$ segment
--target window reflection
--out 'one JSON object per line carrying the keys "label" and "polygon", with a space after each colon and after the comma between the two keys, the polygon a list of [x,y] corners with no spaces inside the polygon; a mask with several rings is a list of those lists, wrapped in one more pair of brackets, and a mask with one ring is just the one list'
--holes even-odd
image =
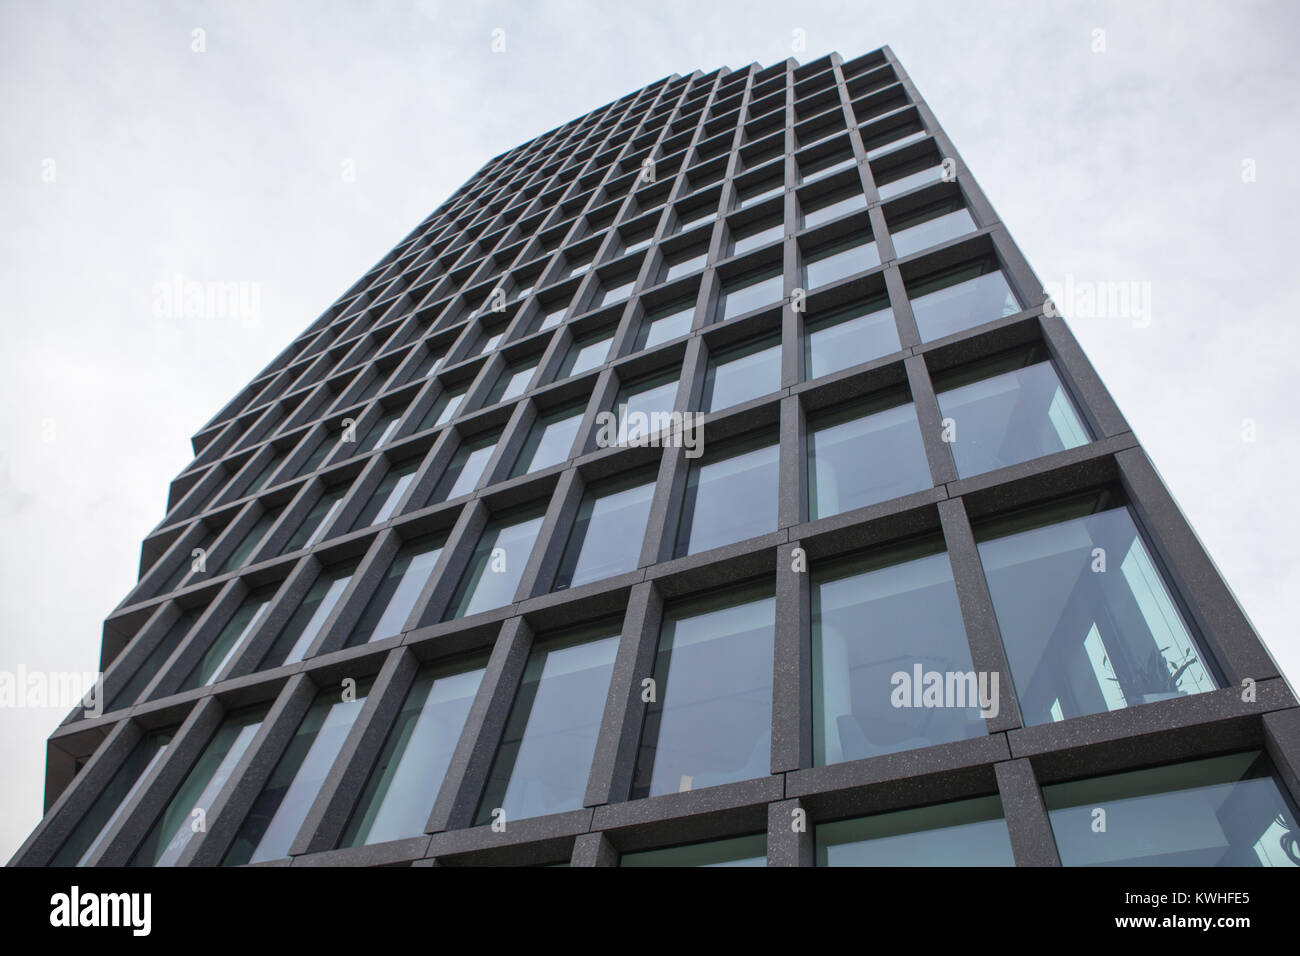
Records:
{"label": "window reflection", "polygon": [[647,705],[632,796],[636,798],[685,791],[769,775],[770,769],[771,701],[775,601],[769,588],[718,596],[668,609],[662,624],[654,673],[657,700]]}
{"label": "window reflection", "polygon": [[506,821],[582,808],[619,637],[616,628],[597,628],[557,640],[540,642],[531,652],[497,752],[475,822],[486,825],[504,813]]}
{"label": "window reflection", "polygon": [[999,798],[990,796],[820,825],[816,828],[817,866],[1014,866],[1010,840]]}
{"label": "window reflection", "polygon": [[[1267,755],[1254,751],[1046,786],[1042,791],[1063,866],[1117,866],[1300,867],[1296,815]],[[1105,811],[1106,827],[1100,831],[1095,824],[1098,809]]]}
{"label": "window reflection", "polygon": [[1103,498],[1066,503],[1078,516],[1034,527],[1035,514],[981,527],[979,550],[1024,718],[1029,726],[1209,691],[1218,685],[1125,507],[1103,508]]}

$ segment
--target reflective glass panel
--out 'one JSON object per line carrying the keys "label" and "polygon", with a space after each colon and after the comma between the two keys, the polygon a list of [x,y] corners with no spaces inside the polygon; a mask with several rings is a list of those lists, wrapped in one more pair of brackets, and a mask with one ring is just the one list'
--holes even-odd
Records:
{"label": "reflective glass panel", "polygon": [[812,598],[814,749],[817,766],[983,736],[987,733],[981,714],[982,703],[996,716],[998,687],[989,675],[975,675],[948,557],[942,552],[913,557],[904,553],[854,560],[814,576]]}
{"label": "reflective glass panel", "polygon": [[697,553],[777,530],[777,512],[779,446],[770,438],[749,439],[729,449],[724,457],[712,456],[704,464],[692,463],[688,476],[685,500],[677,537],[676,557]]}
{"label": "reflective glass panel", "polygon": [[1026,725],[1040,724],[1213,690],[1218,685],[1126,508],[1120,506],[1025,530],[993,526],[980,535],[999,534],[979,542],[980,555]]}
{"label": "reflective glass panel", "polygon": [[[1275,867],[1300,867],[1296,814],[1266,754],[1253,751],[1103,776],[1042,787],[1062,866]],[[1104,812],[1105,829],[1097,827],[1098,810]]]}
{"label": "reflective glass panel", "polygon": [[562,640],[540,642],[531,652],[504,731],[476,817],[476,824],[490,823],[503,812],[507,827],[511,820],[579,809],[583,803],[619,639],[617,625],[594,633],[587,631]]}
{"label": "reflective glass panel", "polygon": [[1014,859],[1000,801],[996,795],[824,824],[816,826],[817,866],[1014,866]]}
{"label": "reflective glass panel", "polygon": [[654,674],[656,700],[647,705],[632,794],[636,798],[680,792],[766,776],[770,773],[771,705],[775,601],[769,589],[727,594],[667,610],[661,628]]}
{"label": "reflective glass panel", "polygon": [[448,673],[446,667],[426,666],[417,674],[349,822],[339,846],[357,846],[422,835],[484,673],[482,667]]}

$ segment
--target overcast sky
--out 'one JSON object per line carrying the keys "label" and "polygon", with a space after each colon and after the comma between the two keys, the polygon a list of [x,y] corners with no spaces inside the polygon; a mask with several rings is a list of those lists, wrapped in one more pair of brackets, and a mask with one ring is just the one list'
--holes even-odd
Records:
{"label": "overcast sky", "polygon": [[[1300,673],[1300,645],[1287,595],[1300,593],[1297,505],[1287,480],[1300,466],[1290,415],[1297,375],[1295,266],[1300,205],[1296,111],[1300,6],[1293,3],[825,3],[701,2],[335,3],[321,2],[120,3],[0,2],[0,323],[0,672],[95,670],[104,618],[136,581],[141,540],[162,519],[168,483],[193,457],[188,438],[355,280],[489,158],[668,74],[841,53],[847,59],[890,43],[1041,278],[1050,283],[1135,282],[1150,295],[1150,319],[1063,313],[1216,562],[1293,684]],[[41,816],[46,738],[66,711],[0,708],[0,861],[7,860]],[[259,283],[258,321],[154,315],[154,287],[174,280]],[[492,52],[493,30],[504,30],[505,52]],[[792,51],[794,30],[805,31],[806,51]]]}

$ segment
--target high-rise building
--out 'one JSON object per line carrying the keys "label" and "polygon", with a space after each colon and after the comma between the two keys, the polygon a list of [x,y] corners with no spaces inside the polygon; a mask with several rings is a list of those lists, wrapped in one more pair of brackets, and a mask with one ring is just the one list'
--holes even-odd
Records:
{"label": "high-rise building", "polygon": [[664,78],[493,159],[335,303],[194,437],[195,460],[172,484],[165,518],[144,541],[139,583],[104,624],[102,714],[72,713],[48,741],[47,814],[12,862],[30,865],[406,864],[745,865],[1172,863],[1190,865],[1296,865],[1300,718],[1296,700],[1082,351],[928,107],[888,48],[846,62],[839,57]]}

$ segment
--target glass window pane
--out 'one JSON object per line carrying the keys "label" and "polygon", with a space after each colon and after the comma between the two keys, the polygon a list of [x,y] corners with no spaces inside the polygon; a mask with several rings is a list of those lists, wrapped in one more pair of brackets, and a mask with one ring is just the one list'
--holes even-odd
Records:
{"label": "glass window pane", "polygon": [[149,774],[160,761],[175,732],[175,728],[144,733],[145,734],[78,822],[49,865],[60,867],[83,865],[96,851]]}
{"label": "glass window pane", "polygon": [[870,160],[908,144],[918,141],[926,137],[925,131],[920,129],[913,129],[909,132],[906,126],[892,129],[874,137],[869,141],[863,141],[866,148],[866,158]]}
{"label": "glass window pane", "polygon": [[568,309],[568,301],[560,303],[553,303],[541,306],[542,312],[537,327],[534,331],[543,331],[558,326],[563,320]]}
{"label": "glass window pane", "polygon": [[673,408],[679,379],[677,371],[673,371],[624,386],[618,398],[618,410],[620,419],[619,436],[621,440],[629,443],[658,431],[654,426],[656,422],[665,423]]}
{"label": "glass window pane", "polygon": [[264,487],[270,478],[285,460],[287,456],[287,451],[280,451],[272,457],[242,493],[241,497],[254,495]]}
{"label": "glass window pane", "polygon": [[811,319],[806,327],[805,356],[806,376],[809,380],[854,366],[898,351],[901,347],[894,316],[886,298],[856,305],[846,310]]}
{"label": "glass window pane", "polygon": [[980,555],[1026,725],[1039,724],[1212,690],[1217,684],[1140,537],[1127,508],[1119,507],[979,542]]}
{"label": "glass window pane", "polygon": [[863,415],[871,407],[846,410],[812,424],[808,435],[809,516],[811,520],[874,504],[932,487],[932,480],[914,407],[910,402]]}
{"label": "glass window pane", "polygon": [[932,341],[1019,312],[1020,308],[1001,271],[990,263],[980,263],[910,285],[911,305],[922,341]]}
{"label": "glass window pane", "polygon": [[630,254],[647,247],[652,242],[654,235],[654,229],[650,228],[634,234],[625,238],[624,254]]}
{"label": "glass window pane", "polygon": [[717,212],[716,207],[700,206],[690,210],[679,211],[678,215],[680,231],[684,231],[716,220]]}
{"label": "glass window pane", "polygon": [[[187,554],[178,560],[174,569],[162,586],[157,589],[156,596],[168,593],[176,589],[180,582],[194,572],[195,561]],[[209,551],[216,537],[215,533],[207,531],[197,547],[205,552]]]}
{"label": "glass window pane", "polygon": [[428,428],[442,426],[451,420],[455,414],[466,394],[466,388],[461,388],[456,390],[440,394],[418,425],[416,431],[422,431]]}
{"label": "glass window pane", "polygon": [[804,288],[811,289],[857,274],[880,264],[880,260],[876,244],[871,238],[855,237],[812,251],[804,257]]}
{"label": "glass window pane", "polygon": [[606,331],[574,342],[568,350],[557,374],[556,380],[578,375],[599,367],[606,360],[613,337],[613,331]]}
{"label": "glass window pane", "polygon": [[693,463],[689,472],[685,499],[677,538],[676,557],[697,553],[774,531],[777,523],[778,468],[779,446],[766,437],[739,445],[725,457],[703,464]]}
{"label": "glass window pane", "polygon": [[206,606],[199,606],[185,612],[168,630],[127,682],[115,693],[106,710],[111,711],[136,703],[150,681],[157,675],[205,610]]}
{"label": "glass window pane", "polygon": [[385,443],[397,429],[402,413],[396,410],[387,412],[370,427],[363,438],[352,451],[345,453],[346,457],[367,453]]}
{"label": "glass window pane", "polygon": [[305,547],[310,547],[322,539],[340,508],[348,489],[347,485],[324,491],[308,513],[303,519],[284,549],[283,553],[293,552]]}
{"label": "glass window pane", "polygon": [[784,183],[779,180],[771,180],[766,182],[746,187],[739,191],[737,209],[743,209],[781,194],[784,190]]}
{"label": "glass window pane", "polygon": [[967,477],[1085,444],[1089,441],[1089,435],[1072,402],[1062,387],[1050,361],[1043,361],[939,391],[938,400],[947,428],[946,435],[960,476]]}
{"label": "glass window pane", "polygon": [[682,846],[622,854],[619,865],[623,867],[733,867],[766,866],[766,837],[763,833],[735,838],[698,843]]}
{"label": "glass window pane", "polygon": [[891,231],[891,237],[897,257],[904,257],[974,231],[976,227],[968,210],[960,206],[954,210],[944,211],[949,206],[942,206],[937,209],[922,213],[917,217],[901,221]]}
{"label": "glass window pane", "polygon": [[989,676],[974,673],[950,564],[945,552],[884,563],[892,558],[858,560],[813,577],[812,603],[814,746],[816,765],[852,760],[986,735],[980,703],[995,713],[998,688]]}
{"label": "glass window pane", "polygon": [[689,300],[682,300],[649,313],[642,322],[635,347],[637,351],[666,342],[690,332],[695,313],[695,300],[692,296]]}
{"label": "glass window pane", "polygon": [[339,846],[358,846],[422,835],[484,673],[483,667],[448,674],[445,667],[427,666],[417,674],[344,834]]}
{"label": "glass window pane", "polygon": [[841,190],[829,195],[808,200],[804,207],[803,224],[805,228],[811,228],[833,220],[854,211],[866,208],[867,202],[865,195],[858,189]]}
{"label": "glass window pane", "polygon": [[394,513],[413,481],[420,464],[419,458],[392,465],[376,487],[370,498],[359,514],[353,525],[353,530],[364,528],[388,520]]}
{"label": "glass window pane", "polygon": [[782,301],[783,291],[783,279],[781,271],[777,268],[757,275],[746,276],[724,285],[721,295],[720,314],[723,320],[728,320],[760,308],[778,304]]}
{"label": "glass window pane", "polygon": [[426,348],[421,351],[421,356],[417,364],[407,373],[406,380],[412,382],[424,378],[433,371],[435,365],[440,364],[442,356],[436,355]]}
{"label": "glass window pane", "polygon": [[178,690],[183,691],[212,684],[236,656],[259,626],[266,610],[270,604],[278,585],[273,585],[257,590],[249,595],[223,628],[207,651],[189,674]]}
{"label": "glass window pane", "polygon": [[800,164],[800,170],[802,182],[807,183],[816,181],[834,173],[854,166],[856,161],[851,152],[846,155],[841,153],[832,153],[815,160]]}
{"label": "glass window pane", "polygon": [[942,164],[929,165],[933,160],[925,159],[920,162],[921,168],[916,170],[917,163],[910,163],[896,169],[881,174],[881,178],[877,180],[877,190],[882,200],[891,198],[928,184],[941,181],[944,177]]}
{"label": "glass window pane", "polygon": [[430,535],[418,538],[404,545],[394,558],[383,580],[371,598],[347,641],[348,647],[383,639],[400,633],[410,615],[442,552],[442,541],[440,537]]}
{"label": "glass window pane", "polygon": [[637,568],[655,486],[655,476],[639,474],[584,496],[562,558],[554,589],[573,587],[633,570]]}
{"label": "glass window pane", "polygon": [[129,861],[128,866],[173,866],[196,834],[192,826],[192,811],[196,808],[210,808],[248,748],[260,727],[267,708],[260,706],[233,713],[226,718]]}
{"label": "glass window pane", "polygon": [[533,376],[537,362],[531,361],[520,365],[512,366],[505,369],[501,372],[487,396],[483,404],[486,406],[513,399],[524,393]]}
{"label": "glass window pane", "polygon": [[[1300,867],[1296,814],[1265,753],[1253,751],[1046,786],[1042,789],[1062,866]],[[1099,809],[1105,812],[1106,828],[1100,832],[1095,823]]]}
{"label": "glass window pane", "polygon": [[321,570],[304,598],[259,665],[259,669],[268,669],[296,662],[303,659],[346,590],[359,563],[358,559]]}
{"label": "glass window pane", "polygon": [[681,254],[668,263],[662,281],[670,281],[702,269],[707,261],[707,250],[698,250],[698,251]]}
{"label": "glass window pane", "polygon": [[495,758],[476,819],[477,825],[492,822],[494,810],[503,810],[506,822],[539,815],[579,809],[583,803],[619,639],[618,631],[601,630],[594,636],[588,631],[561,641],[543,642],[532,649]]}
{"label": "glass window pane", "polygon": [[657,700],[647,706],[632,793],[634,798],[674,793],[767,776],[770,772],[771,704],[775,601],[769,589],[758,593],[722,596],[667,611],[662,625],[654,674]]}
{"label": "glass window pane", "polygon": [[709,412],[721,410],[779,390],[781,386],[781,351],[779,337],[772,337],[721,352],[709,361],[702,400],[703,411]]}
{"label": "glass window pane", "polygon": [[612,277],[604,283],[604,292],[599,304],[603,307],[626,299],[630,296],[635,284],[635,275],[628,277]]}
{"label": "glass window pane", "polygon": [[313,451],[298,469],[294,477],[299,477],[316,471],[328,453],[337,446],[328,437],[322,436],[318,441]]}
{"label": "glass window pane", "polygon": [[323,690],[315,699],[260,794],[254,802],[222,864],[228,866],[259,862],[287,857],[290,848],[363,706],[369,687],[367,680],[345,696],[337,687]]}
{"label": "glass window pane", "polygon": [[430,498],[430,505],[471,493],[477,486],[496,448],[497,436],[493,435],[463,442],[458,448]]}
{"label": "glass window pane", "polygon": [[524,519],[494,520],[484,530],[460,581],[446,619],[456,619],[512,603],[530,553],[543,519],[541,515]]}
{"label": "glass window pane", "polygon": [[771,244],[781,240],[784,234],[784,225],[782,221],[777,222],[762,226],[752,231],[747,231],[737,234],[732,244],[731,255],[737,256]]}
{"label": "glass window pane", "polygon": [[1009,836],[998,797],[990,796],[933,806],[899,811],[816,826],[817,866],[1014,866]]}
{"label": "glass window pane", "polygon": [[554,412],[535,421],[510,476],[516,477],[546,468],[567,461],[575,443],[585,410],[583,405]]}
{"label": "glass window pane", "polygon": [[278,518],[284,507],[268,509],[263,513],[224,563],[218,573],[226,573],[243,566],[252,555],[258,545]]}

